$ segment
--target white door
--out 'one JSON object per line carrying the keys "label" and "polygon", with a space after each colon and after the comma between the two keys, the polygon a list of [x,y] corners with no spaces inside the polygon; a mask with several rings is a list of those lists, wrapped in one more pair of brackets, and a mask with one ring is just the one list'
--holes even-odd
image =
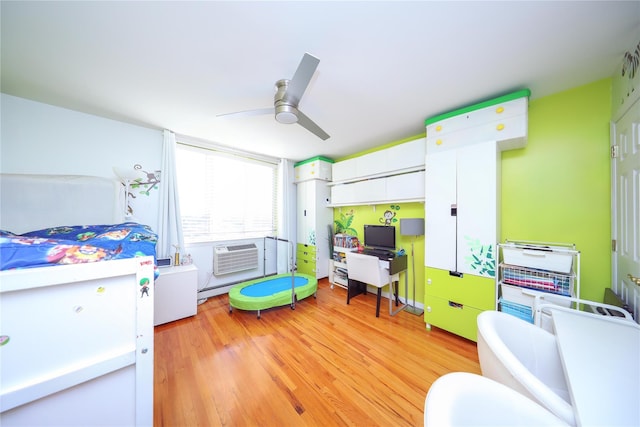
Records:
{"label": "white door", "polygon": [[315,201],[314,180],[302,182],[297,184],[297,209],[298,213],[297,232],[297,243],[312,245],[316,246],[315,226]]}
{"label": "white door", "polygon": [[425,266],[451,271],[456,271],[457,225],[457,218],[451,212],[457,208],[457,192],[456,188],[457,182],[456,172],[457,154],[455,149],[431,151],[426,155],[425,178],[425,237]]}
{"label": "white door", "polygon": [[496,140],[471,145],[458,149],[457,170],[458,223],[457,236],[457,271],[478,276],[482,276],[491,278],[495,277],[496,265],[497,220],[498,216],[497,207],[497,195],[499,191],[497,178],[498,174],[499,156]]}
{"label": "white door", "polygon": [[640,101],[636,101],[632,107],[617,122],[612,125],[612,151],[617,152],[612,158],[612,237],[615,241],[615,249],[612,253],[612,290],[628,304],[636,321],[640,321],[640,134]]}

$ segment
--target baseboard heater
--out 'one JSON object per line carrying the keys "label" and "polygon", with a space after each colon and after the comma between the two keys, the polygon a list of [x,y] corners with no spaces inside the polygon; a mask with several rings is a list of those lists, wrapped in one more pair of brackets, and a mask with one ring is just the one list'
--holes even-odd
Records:
{"label": "baseboard heater", "polygon": [[214,246],[214,257],[213,261],[214,269],[214,275],[218,276],[241,271],[254,269],[259,266],[258,257],[258,250],[257,245],[253,244],[231,245]]}

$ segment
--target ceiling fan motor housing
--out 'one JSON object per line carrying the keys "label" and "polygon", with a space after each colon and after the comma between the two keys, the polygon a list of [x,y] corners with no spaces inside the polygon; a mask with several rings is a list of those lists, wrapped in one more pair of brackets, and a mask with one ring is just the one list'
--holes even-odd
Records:
{"label": "ceiling fan motor housing", "polygon": [[296,123],[298,121],[297,108],[291,100],[286,99],[286,94],[289,83],[289,79],[281,79],[276,82],[276,93],[274,97],[275,117],[279,123],[288,124]]}

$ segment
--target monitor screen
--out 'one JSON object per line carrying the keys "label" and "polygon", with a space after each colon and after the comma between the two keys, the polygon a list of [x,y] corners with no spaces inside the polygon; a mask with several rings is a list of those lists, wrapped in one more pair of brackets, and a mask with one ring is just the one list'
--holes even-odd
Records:
{"label": "monitor screen", "polygon": [[395,240],[395,226],[371,225],[364,225],[364,245],[367,247],[394,250],[396,249]]}

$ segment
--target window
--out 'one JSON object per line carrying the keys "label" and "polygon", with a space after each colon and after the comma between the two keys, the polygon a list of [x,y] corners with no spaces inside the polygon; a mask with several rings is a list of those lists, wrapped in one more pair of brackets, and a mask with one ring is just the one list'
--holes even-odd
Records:
{"label": "window", "polygon": [[277,224],[277,164],[216,150],[204,148],[178,143],[176,153],[176,163],[184,239],[187,243],[261,237],[276,234]]}

